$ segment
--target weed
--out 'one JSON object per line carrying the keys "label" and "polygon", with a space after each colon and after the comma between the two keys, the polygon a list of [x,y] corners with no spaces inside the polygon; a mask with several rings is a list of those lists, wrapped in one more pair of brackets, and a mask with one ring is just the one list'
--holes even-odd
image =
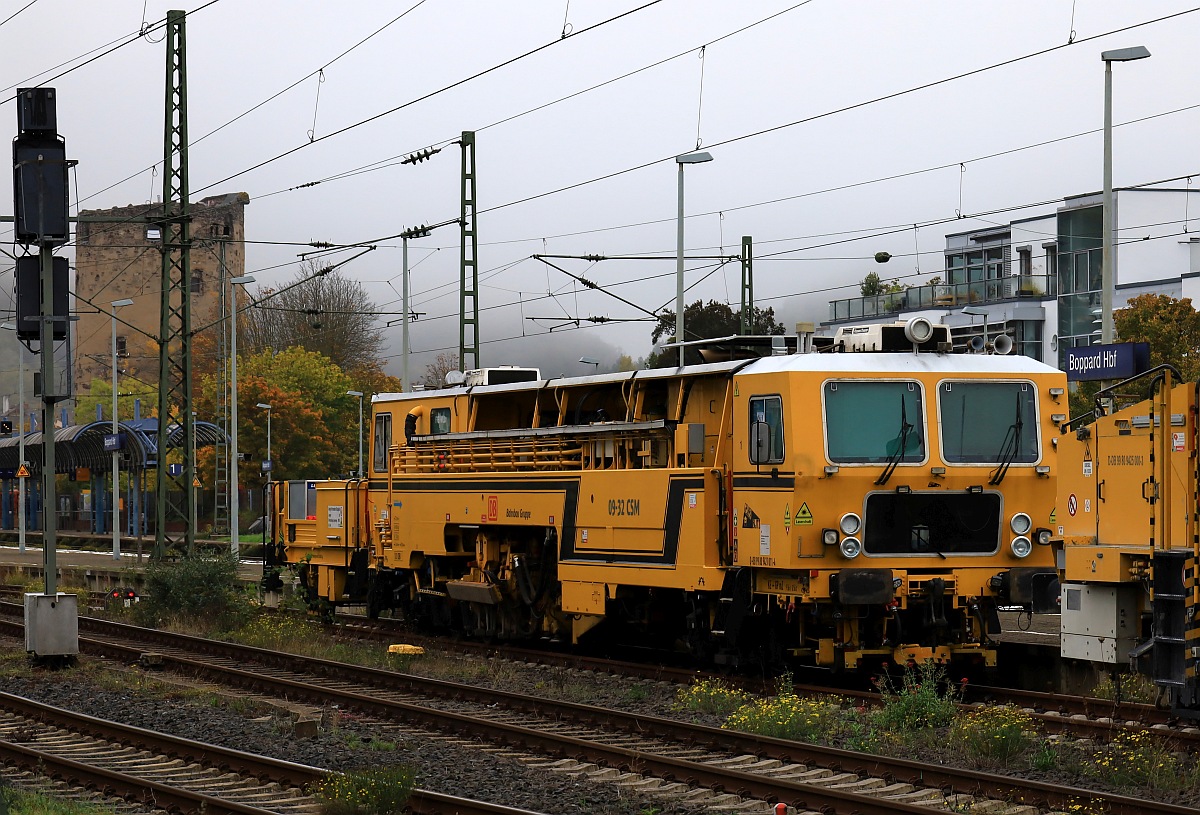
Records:
{"label": "weed", "polygon": [[689,711],[724,716],[728,716],[746,704],[749,698],[746,693],[731,686],[722,679],[701,679],[684,688],[679,689],[673,708],[678,711]]}
{"label": "weed", "polygon": [[648,697],[648,692],[644,686],[638,685],[634,685],[627,689],[623,695],[624,701],[628,703],[644,702]]}
{"label": "weed", "polygon": [[409,766],[394,766],[342,774],[331,774],[315,785],[311,792],[321,801],[323,815],[388,815],[402,811],[414,785],[415,771]]}
{"label": "weed", "polygon": [[874,680],[882,700],[882,708],[876,715],[876,721],[882,727],[897,733],[911,733],[949,725],[954,719],[960,692],[946,681],[944,667],[928,660],[914,667],[906,666],[899,687],[895,686],[890,676],[885,673]]}
{"label": "weed", "polygon": [[815,741],[832,737],[840,731],[843,723],[843,712],[838,699],[826,697],[805,698],[790,694],[749,702],[730,715],[722,727],[778,738],[806,741]]}
{"label": "weed", "polygon": [[1119,787],[1148,787],[1152,789],[1174,789],[1179,787],[1182,781],[1179,760],[1150,733],[1143,731],[1131,733],[1122,732],[1106,745],[1098,749],[1083,765],[1083,772],[1087,775],[1105,780]]}
{"label": "weed", "polygon": [[190,626],[201,624],[208,630],[235,627],[245,622],[254,612],[239,578],[237,561],[229,554],[213,555],[198,554],[174,561],[152,560],[145,571],[146,598],[133,607],[135,620],[145,625],[158,625],[170,619],[177,619]]}
{"label": "weed", "polygon": [[1140,674],[1124,674],[1114,673],[1106,676],[1093,688],[1091,695],[1097,698],[1112,701],[1117,703],[1128,702],[1135,702],[1153,704],[1157,701],[1160,692],[1150,679]]}
{"label": "weed", "polygon": [[977,708],[957,718],[952,729],[952,738],[955,743],[963,745],[970,756],[1006,765],[1014,757],[1025,752],[1031,743],[1030,733],[1035,729],[1034,720],[1030,715],[1009,704]]}
{"label": "weed", "polygon": [[1045,772],[1053,770],[1057,767],[1059,758],[1058,751],[1053,742],[1047,741],[1043,741],[1032,753],[1030,757],[1030,764],[1033,769]]}

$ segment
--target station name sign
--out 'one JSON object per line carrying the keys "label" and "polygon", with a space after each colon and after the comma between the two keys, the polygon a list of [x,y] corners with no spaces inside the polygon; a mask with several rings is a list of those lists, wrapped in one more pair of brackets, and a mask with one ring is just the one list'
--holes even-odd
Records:
{"label": "station name sign", "polygon": [[1149,345],[1145,343],[1121,343],[1096,345],[1066,349],[1065,368],[1068,381],[1077,381],[1125,379],[1147,370],[1149,366]]}

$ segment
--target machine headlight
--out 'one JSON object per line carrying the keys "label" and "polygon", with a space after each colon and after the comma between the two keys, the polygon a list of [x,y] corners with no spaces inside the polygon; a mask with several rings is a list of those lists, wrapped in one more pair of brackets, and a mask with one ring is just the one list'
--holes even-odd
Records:
{"label": "machine headlight", "polygon": [[1027,535],[1032,528],[1032,522],[1029,515],[1022,513],[1018,513],[1011,517],[1010,524],[1011,528],[1014,534],[1021,536]]}
{"label": "machine headlight", "polygon": [[822,540],[825,545],[832,546],[838,544],[838,533],[836,529],[822,529]]}
{"label": "machine headlight", "polygon": [[1042,528],[1036,531],[1034,537],[1035,542],[1040,545],[1049,545],[1051,541],[1052,533],[1049,529]]}
{"label": "machine headlight", "polygon": [[1018,536],[1011,541],[1010,548],[1013,554],[1019,558],[1025,558],[1032,552],[1032,544],[1029,538],[1022,536]]}
{"label": "machine headlight", "polygon": [[852,537],[848,537],[841,540],[839,547],[841,554],[848,559],[852,559],[858,556],[862,551],[862,543],[856,538]]}
{"label": "machine headlight", "polygon": [[840,528],[843,534],[848,535],[855,535],[859,530],[861,526],[861,518],[856,514],[851,512],[842,516],[840,520]]}

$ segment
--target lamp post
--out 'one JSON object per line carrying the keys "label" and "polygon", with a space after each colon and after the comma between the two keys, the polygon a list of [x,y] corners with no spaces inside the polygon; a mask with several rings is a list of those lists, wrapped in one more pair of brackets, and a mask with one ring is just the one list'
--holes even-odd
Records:
{"label": "lamp post", "polygon": [[983,339],[985,351],[988,344],[988,310],[974,307],[966,307],[961,310],[961,313],[972,318],[972,326],[974,316],[981,316],[984,318],[983,323]]}
{"label": "lamp post", "polygon": [[679,344],[679,366],[683,367],[685,358],[684,307],[684,165],[708,162],[714,160],[710,153],[701,151],[678,155],[675,160],[678,166],[678,206],[677,229],[677,257],[676,340]]}
{"label": "lamp post", "polygon": [[[25,426],[26,422],[24,388],[24,349],[18,342],[18,356],[19,422],[17,427],[19,451],[18,467],[25,467]],[[18,478],[18,539],[20,552],[26,552],[26,499],[25,478]],[[8,330],[16,330],[16,323],[4,323],[1,327]]]}
{"label": "lamp post", "polygon": [[[271,417],[272,405],[264,403],[257,403],[256,408],[267,410],[267,456],[263,467],[263,471],[268,473],[273,472],[273,461],[271,455]],[[271,480],[270,475],[267,480]]]}
{"label": "lamp post", "polygon": [[1137,60],[1149,57],[1150,53],[1143,45],[1101,52],[1101,57],[1105,64],[1105,84],[1103,138],[1103,182],[1102,267],[1102,343],[1113,343],[1114,335],[1112,301],[1115,278],[1112,249],[1113,214],[1112,169],[1112,63]]}
{"label": "lamp post", "polygon": [[363,391],[348,390],[346,394],[358,398],[359,415],[358,420],[358,465],[357,474],[359,478],[363,478]]}
{"label": "lamp post", "polygon": [[231,554],[235,559],[239,556],[240,542],[239,516],[240,510],[240,464],[238,444],[238,396],[237,373],[237,338],[238,332],[237,317],[238,313],[237,286],[242,286],[254,282],[254,276],[246,275],[230,279],[233,306],[231,317],[231,397],[230,410],[231,444],[230,479],[230,510]]}
{"label": "lamp post", "polygon": [[119,509],[119,475],[118,378],[116,328],[116,312],[118,308],[132,305],[134,301],[128,297],[110,302],[111,312],[112,393],[112,413],[111,418],[113,442],[112,460],[112,550],[114,560],[121,560]]}

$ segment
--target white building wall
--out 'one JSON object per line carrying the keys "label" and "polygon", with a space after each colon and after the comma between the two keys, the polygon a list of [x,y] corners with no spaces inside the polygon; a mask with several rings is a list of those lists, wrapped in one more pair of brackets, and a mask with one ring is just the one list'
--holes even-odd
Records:
{"label": "white building wall", "polygon": [[1200,191],[1190,192],[1183,190],[1123,190],[1116,191],[1115,209],[1117,233],[1114,248],[1117,286],[1147,281],[1179,277],[1186,272],[1193,271],[1190,235],[1183,234],[1185,218],[1194,212],[1200,215]]}

